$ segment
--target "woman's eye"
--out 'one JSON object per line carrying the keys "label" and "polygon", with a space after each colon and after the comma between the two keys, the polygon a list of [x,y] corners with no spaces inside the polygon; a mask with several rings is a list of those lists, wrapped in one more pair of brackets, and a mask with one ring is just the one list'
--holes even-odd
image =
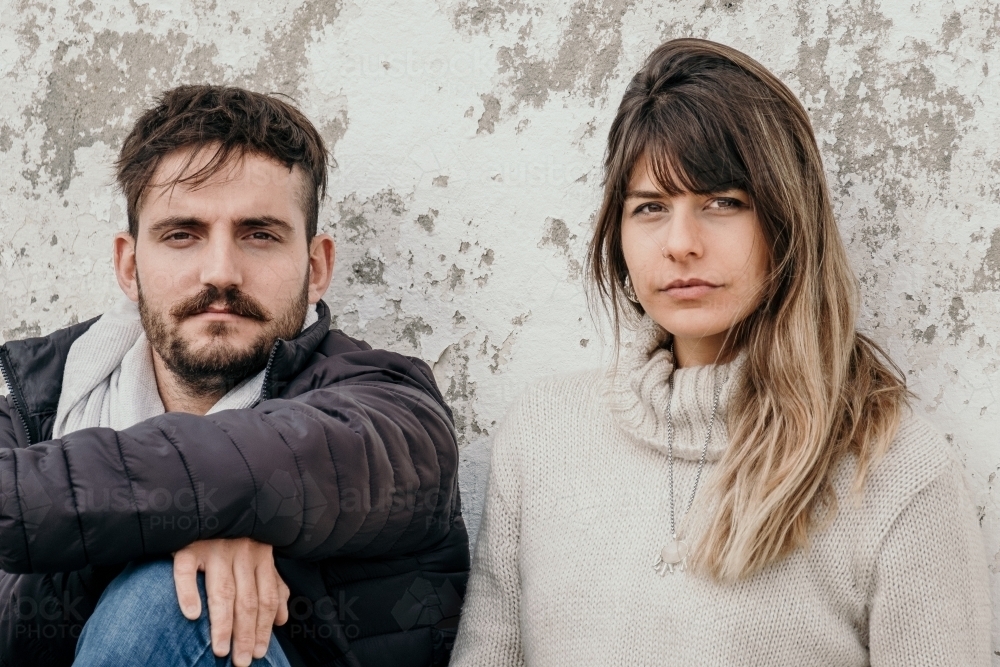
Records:
{"label": "woman's eye", "polygon": [[647,202],[637,207],[634,212],[635,214],[650,213],[658,213],[663,211],[664,209],[662,205],[656,202]]}
{"label": "woman's eye", "polygon": [[742,208],[746,205],[741,200],[734,198],[720,197],[712,200],[711,207],[719,209],[737,209]]}

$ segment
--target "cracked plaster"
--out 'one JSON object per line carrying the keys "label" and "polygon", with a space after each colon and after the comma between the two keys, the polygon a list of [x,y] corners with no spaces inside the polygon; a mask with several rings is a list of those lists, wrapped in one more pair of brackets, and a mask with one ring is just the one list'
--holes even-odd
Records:
{"label": "cracked plaster", "polygon": [[[863,329],[890,350],[919,397],[917,409],[947,434],[966,466],[992,563],[1000,563],[1000,451],[995,436],[1000,419],[1000,223],[995,213],[1000,199],[1000,83],[1000,1],[780,0],[766,4],[716,0],[432,0],[367,2],[280,0],[252,7],[234,0],[141,2],[0,0],[0,73],[6,94],[0,98],[0,278],[0,333],[5,340],[41,334],[100,313],[118,296],[110,264],[110,236],[125,225],[124,206],[111,184],[114,155],[131,122],[162,88],[188,82],[232,83],[290,95],[317,124],[332,149],[331,188],[320,222],[338,241],[338,269],[328,296],[338,327],[373,342],[429,361],[454,411],[463,451],[461,479],[470,526],[479,525],[490,436],[511,400],[532,380],[550,373],[597,365],[610,353],[588,315],[580,281],[585,247],[599,194],[604,137],[629,76],[659,41],[684,34],[723,41],[748,52],[782,77],[802,99],[813,118],[843,234],[863,288]],[[995,567],[995,599],[1000,600],[1000,567]]]}

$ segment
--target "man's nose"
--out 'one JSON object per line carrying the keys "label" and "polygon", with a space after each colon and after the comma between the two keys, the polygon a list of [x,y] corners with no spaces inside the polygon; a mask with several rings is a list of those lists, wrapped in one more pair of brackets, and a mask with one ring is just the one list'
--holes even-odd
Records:
{"label": "man's nose", "polygon": [[664,259],[680,262],[701,256],[703,252],[702,241],[700,231],[700,221],[696,212],[691,206],[680,205],[675,207],[661,237],[662,244],[661,253]]}
{"label": "man's nose", "polygon": [[241,286],[243,270],[239,250],[234,240],[222,235],[214,235],[205,246],[205,251],[202,256],[201,270],[201,282],[206,285],[211,284],[220,289],[225,289],[231,286]]}

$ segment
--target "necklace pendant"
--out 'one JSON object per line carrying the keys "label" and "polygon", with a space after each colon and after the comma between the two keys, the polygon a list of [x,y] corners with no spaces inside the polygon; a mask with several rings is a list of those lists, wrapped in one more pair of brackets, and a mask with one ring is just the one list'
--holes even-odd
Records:
{"label": "necklace pendant", "polygon": [[654,565],[654,569],[662,577],[668,572],[672,574],[676,571],[684,571],[688,552],[688,546],[681,540],[674,539],[662,548],[659,557]]}

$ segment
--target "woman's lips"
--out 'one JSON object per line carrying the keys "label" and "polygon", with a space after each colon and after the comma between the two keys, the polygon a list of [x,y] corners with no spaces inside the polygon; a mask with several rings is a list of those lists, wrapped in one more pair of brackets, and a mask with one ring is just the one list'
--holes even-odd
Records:
{"label": "woman's lips", "polygon": [[671,283],[663,290],[667,295],[675,299],[682,300],[690,300],[700,298],[717,289],[718,285],[697,279],[679,280]]}

